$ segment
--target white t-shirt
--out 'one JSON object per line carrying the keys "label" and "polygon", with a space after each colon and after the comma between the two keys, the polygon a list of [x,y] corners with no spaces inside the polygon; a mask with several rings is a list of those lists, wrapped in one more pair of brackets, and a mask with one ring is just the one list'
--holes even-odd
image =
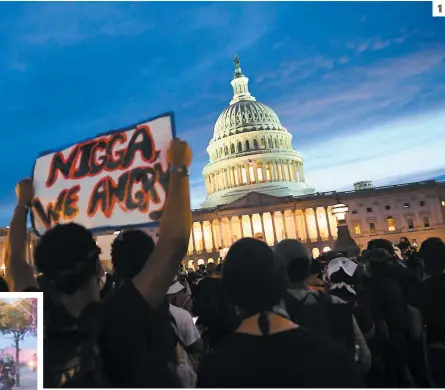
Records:
{"label": "white t-shirt", "polygon": [[191,314],[187,311],[183,309],[170,304],[169,306],[170,312],[175,319],[176,325],[178,331],[178,335],[187,347],[191,345],[201,338],[201,336],[193,321]]}

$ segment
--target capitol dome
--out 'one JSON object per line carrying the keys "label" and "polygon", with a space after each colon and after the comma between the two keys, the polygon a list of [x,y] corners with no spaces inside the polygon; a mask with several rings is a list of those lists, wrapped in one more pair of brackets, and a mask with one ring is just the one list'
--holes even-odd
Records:
{"label": "capitol dome", "polygon": [[214,133],[213,140],[217,140],[241,132],[270,130],[285,131],[276,113],[271,108],[264,104],[253,100],[241,100],[232,104],[221,113],[214,127]]}
{"label": "capitol dome", "polygon": [[229,106],[220,115],[215,123],[213,137],[210,141],[207,150],[210,160],[203,171],[208,196],[202,207],[212,207],[229,203],[249,192],[254,191],[276,196],[288,196],[299,195],[314,192],[306,186],[303,170],[303,160],[300,154],[292,149],[292,136],[282,125],[276,113],[268,106],[259,102],[250,93],[248,87],[248,79],[242,72],[238,58],[235,56],[235,76],[231,83],[234,94]]}

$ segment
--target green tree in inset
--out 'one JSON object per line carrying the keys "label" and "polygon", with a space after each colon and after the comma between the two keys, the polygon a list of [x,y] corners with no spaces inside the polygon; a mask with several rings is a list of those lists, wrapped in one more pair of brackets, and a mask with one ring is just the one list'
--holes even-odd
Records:
{"label": "green tree in inset", "polygon": [[24,340],[25,336],[30,335],[36,335],[36,326],[37,322],[36,315],[36,302],[31,299],[22,299],[10,303],[6,301],[0,301],[0,333],[7,335],[12,335],[16,352],[16,385],[20,387],[20,342]]}

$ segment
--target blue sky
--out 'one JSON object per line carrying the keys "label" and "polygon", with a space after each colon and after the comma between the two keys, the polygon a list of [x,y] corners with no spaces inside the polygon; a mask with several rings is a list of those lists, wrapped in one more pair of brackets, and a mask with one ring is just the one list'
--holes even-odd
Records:
{"label": "blue sky", "polygon": [[233,55],[238,53],[244,73],[250,78],[250,91],[260,101],[272,107],[292,134],[294,147],[304,155],[307,184],[319,191],[350,188],[355,180],[371,179],[377,184],[396,183],[435,177],[445,173],[445,21],[441,18],[431,18],[431,2],[313,3],[232,2],[210,3],[49,3],[0,3],[0,117],[2,141],[0,145],[0,225],[8,224],[14,201],[14,185],[20,178],[29,175],[34,159],[40,151],[58,147],[115,128],[123,127],[166,111],[175,111],[178,135],[191,143],[195,157],[191,173],[194,208],[206,197],[201,172],[208,159],[205,149],[213,133],[213,126],[219,114],[228,104],[232,95]]}

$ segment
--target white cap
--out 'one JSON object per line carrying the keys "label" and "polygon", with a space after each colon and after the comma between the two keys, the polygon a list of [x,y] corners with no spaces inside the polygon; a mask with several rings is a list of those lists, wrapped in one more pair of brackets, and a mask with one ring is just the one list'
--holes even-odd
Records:
{"label": "white cap", "polygon": [[176,281],[170,286],[167,292],[167,295],[172,295],[177,293],[181,291],[186,288],[178,281]]}
{"label": "white cap", "polygon": [[329,278],[334,273],[340,270],[340,267],[348,276],[353,277],[354,273],[358,266],[356,263],[349,259],[344,257],[340,257],[330,261],[326,268],[326,272]]}

